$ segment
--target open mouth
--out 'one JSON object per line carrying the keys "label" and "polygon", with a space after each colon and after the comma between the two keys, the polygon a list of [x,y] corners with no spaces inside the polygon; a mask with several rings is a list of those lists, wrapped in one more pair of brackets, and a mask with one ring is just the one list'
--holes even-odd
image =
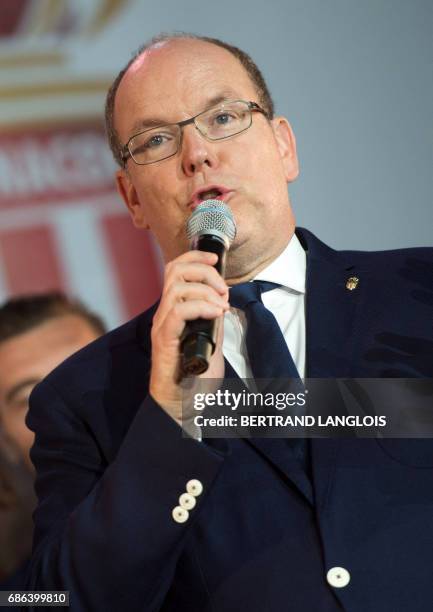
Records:
{"label": "open mouth", "polygon": [[224,201],[230,193],[230,190],[223,187],[213,186],[197,192],[193,197],[192,203],[193,207],[197,206],[199,204],[204,201],[212,199],[217,200]]}
{"label": "open mouth", "polygon": [[212,190],[204,191],[198,194],[198,199],[200,202],[205,200],[212,199],[222,199],[222,192],[218,189],[210,189]]}

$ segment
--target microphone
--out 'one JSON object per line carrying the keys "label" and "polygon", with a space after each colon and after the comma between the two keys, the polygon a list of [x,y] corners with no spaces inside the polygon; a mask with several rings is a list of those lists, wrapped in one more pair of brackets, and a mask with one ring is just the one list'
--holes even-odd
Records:
{"label": "microphone", "polygon": [[[219,200],[211,199],[202,202],[196,207],[188,221],[186,230],[187,236],[190,241],[190,248],[218,254],[218,260],[214,267],[224,277],[225,272],[226,256],[232,242],[236,235],[236,227],[232,213],[228,205]],[[208,369],[210,359],[215,349],[217,332],[216,320],[198,319],[187,322],[181,337],[181,366],[183,375],[199,375]]]}

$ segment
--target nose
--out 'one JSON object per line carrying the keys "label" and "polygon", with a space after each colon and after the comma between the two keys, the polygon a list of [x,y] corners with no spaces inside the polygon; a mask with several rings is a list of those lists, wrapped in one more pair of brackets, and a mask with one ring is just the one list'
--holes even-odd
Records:
{"label": "nose", "polygon": [[183,127],[181,150],[182,169],[187,176],[192,176],[199,171],[203,170],[203,166],[211,168],[215,168],[218,163],[218,158],[216,152],[216,143],[210,142],[198,131],[194,124]]}

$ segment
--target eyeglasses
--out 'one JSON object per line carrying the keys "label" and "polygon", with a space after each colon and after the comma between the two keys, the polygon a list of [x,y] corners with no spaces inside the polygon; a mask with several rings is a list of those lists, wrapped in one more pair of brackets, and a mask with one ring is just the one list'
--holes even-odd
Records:
{"label": "eyeglasses", "polygon": [[193,123],[202,136],[211,141],[222,140],[236,135],[248,129],[252,124],[252,112],[256,111],[268,116],[266,111],[254,102],[239,100],[225,102],[202,112],[191,118],[175,123],[148,129],[131,137],[120,152],[124,166],[130,157],[137,165],[146,165],[161,161],[175,155],[181,146],[182,138],[182,128]]}

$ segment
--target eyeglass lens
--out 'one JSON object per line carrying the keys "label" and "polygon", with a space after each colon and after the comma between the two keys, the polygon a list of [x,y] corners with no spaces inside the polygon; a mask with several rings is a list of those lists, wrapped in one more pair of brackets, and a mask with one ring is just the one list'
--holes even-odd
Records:
{"label": "eyeglass lens", "polygon": [[[243,101],[236,101],[223,104],[200,113],[194,120],[194,124],[201,134],[210,140],[217,140],[227,138],[248,129],[252,122],[250,109],[248,103]],[[128,148],[135,162],[139,164],[149,164],[170,157],[176,153],[179,147],[181,139],[181,127],[177,124],[171,124],[147,130],[135,136],[129,141]]]}

